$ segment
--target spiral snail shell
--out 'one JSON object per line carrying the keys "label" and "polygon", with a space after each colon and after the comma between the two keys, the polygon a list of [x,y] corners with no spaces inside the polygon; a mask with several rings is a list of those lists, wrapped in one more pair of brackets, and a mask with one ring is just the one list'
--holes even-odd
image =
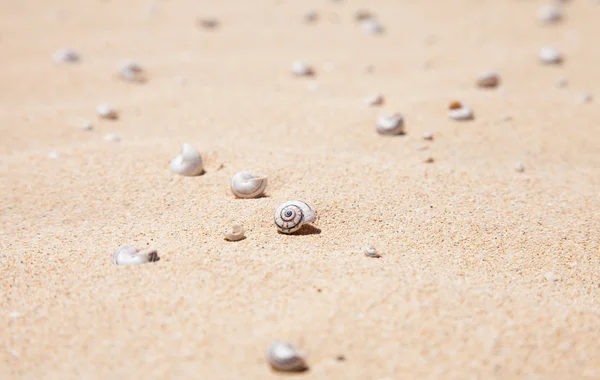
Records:
{"label": "spiral snail shell", "polygon": [[236,197],[241,198],[256,198],[261,196],[264,192],[267,185],[267,178],[263,176],[258,176],[246,171],[240,171],[233,176],[230,186],[231,190]]}
{"label": "spiral snail shell", "polygon": [[170,168],[173,173],[179,174],[185,176],[195,176],[201,174],[203,171],[203,162],[202,158],[200,154],[194,147],[189,144],[183,144],[180,154],[175,157],[170,163]]}
{"label": "spiral snail shell", "polygon": [[127,245],[123,245],[116,250],[113,254],[113,263],[116,265],[138,265],[158,261],[159,257],[156,250],[152,249],[148,249],[140,251],[136,247]]}
{"label": "spiral snail shell", "polygon": [[300,229],[304,225],[310,223],[316,220],[316,213],[307,203],[297,200],[292,201],[288,201],[282,204],[275,210],[274,219],[279,231],[283,233],[290,234],[295,232]]}

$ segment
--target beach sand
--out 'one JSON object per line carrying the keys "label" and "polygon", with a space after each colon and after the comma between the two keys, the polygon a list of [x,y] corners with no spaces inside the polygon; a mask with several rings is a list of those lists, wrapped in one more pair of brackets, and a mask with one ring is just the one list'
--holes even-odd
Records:
{"label": "beach sand", "polygon": [[[541,26],[535,16],[541,1],[399,1],[183,0],[77,1],[7,0],[0,2],[0,339],[0,379],[385,379],[456,378],[599,379],[600,375],[600,109],[597,102],[578,104],[583,93],[600,95],[599,3],[581,0],[565,3],[565,19],[557,25]],[[282,201],[301,198],[317,210],[319,221],[299,235],[279,235],[273,223],[273,211]],[[310,371],[294,376],[274,373],[267,365],[264,352],[274,338],[292,342],[306,351]],[[228,187],[232,175],[242,169],[269,176],[268,197],[235,200]],[[167,167],[184,142],[194,145],[205,157],[206,174],[198,177],[180,177]],[[161,261],[134,267],[113,266],[110,254],[122,244],[157,248]],[[374,132],[377,115],[401,111],[405,118],[406,136],[383,136]],[[365,35],[353,17],[358,9],[372,10],[387,30],[381,36]],[[133,58],[147,70],[149,80],[141,85],[118,79],[120,62]],[[473,107],[474,121],[459,122],[448,119],[447,105],[455,99]],[[563,65],[540,65],[537,54],[542,46],[556,47],[566,56]],[[501,74],[501,87],[487,90],[474,87],[478,74],[489,69]],[[79,64],[55,64],[51,53],[66,46],[82,54]],[[223,240],[223,233],[235,222],[247,228],[247,239],[234,243]],[[108,102],[121,113],[118,121],[98,120],[94,108]],[[290,71],[294,59],[314,65],[314,78],[294,77]],[[383,107],[366,107],[362,99],[379,91],[386,98]],[[217,18],[221,25],[212,31],[197,27],[197,18]],[[365,258],[363,250],[372,243],[383,257]],[[314,8],[319,21],[306,25],[302,15]],[[86,119],[95,123],[92,132],[78,129]],[[103,137],[114,132],[122,141],[106,142]],[[568,87],[556,87],[559,79],[568,78]],[[422,140],[425,132],[433,132],[434,141]],[[525,172],[515,171],[516,162],[522,162]]]}

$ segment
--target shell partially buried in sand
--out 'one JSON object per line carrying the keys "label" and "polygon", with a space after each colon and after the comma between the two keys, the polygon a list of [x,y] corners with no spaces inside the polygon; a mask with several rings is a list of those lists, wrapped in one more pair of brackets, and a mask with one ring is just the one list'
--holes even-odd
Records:
{"label": "shell partially buried in sand", "polygon": [[139,265],[143,264],[157,261],[160,259],[155,249],[148,249],[140,251],[135,246],[124,245],[120,247],[113,253],[112,260],[115,265]]}
{"label": "shell partially buried in sand", "polygon": [[196,176],[202,174],[204,170],[203,162],[202,157],[198,151],[194,147],[189,144],[183,144],[180,154],[175,157],[170,163],[170,170],[174,173],[184,176]]}
{"label": "shell partially buried in sand", "polygon": [[231,230],[226,233],[225,234],[224,238],[228,241],[239,241],[244,239],[245,237],[245,230],[242,226],[238,224],[234,224],[231,229]]}
{"label": "shell partially buried in sand", "polygon": [[283,202],[275,211],[274,220],[279,231],[286,234],[290,234],[299,230],[303,225],[314,222],[316,219],[316,213],[307,203],[298,200]]}
{"label": "shell partially buried in sand", "polygon": [[305,358],[305,356],[297,347],[290,343],[277,340],[274,340],[269,346],[266,353],[267,359],[271,367],[277,371],[290,372],[297,372],[304,371],[308,369]]}
{"label": "shell partially buried in sand", "polygon": [[379,134],[386,135],[399,135],[404,134],[404,120],[403,115],[399,113],[388,115],[382,115],[377,118],[376,123],[376,130]]}
{"label": "shell partially buried in sand", "polygon": [[233,176],[230,186],[231,190],[236,197],[249,199],[250,198],[256,198],[263,195],[267,185],[267,178],[264,176],[259,176],[247,171],[240,171]]}

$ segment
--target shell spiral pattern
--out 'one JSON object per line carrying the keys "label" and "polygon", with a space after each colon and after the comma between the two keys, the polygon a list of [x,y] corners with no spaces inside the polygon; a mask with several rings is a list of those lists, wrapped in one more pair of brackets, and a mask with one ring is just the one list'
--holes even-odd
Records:
{"label": "shell spiral pattern", "polygon": [[305,224],[313,222],[316,218],[316,214],[309,205],[302,201],[289,201],[282,204],[276,209],[274,217],[275,217],[275,223],[279,231],[283,233],[290,234],[297,231]]}

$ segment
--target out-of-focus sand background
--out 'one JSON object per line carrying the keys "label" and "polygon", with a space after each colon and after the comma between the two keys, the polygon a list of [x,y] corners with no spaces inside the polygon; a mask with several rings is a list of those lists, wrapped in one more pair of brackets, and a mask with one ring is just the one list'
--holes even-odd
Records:
{"label": "out-of-focus sand background", "polygon": [[[600,110],[597,102],[578,104],[583,93],[600,95],[600,3],[583,0],[566,2],[564,22],[542,27],[534,15],[543,2],[510,0],[328,1],[255,0],[183,1],[2,0],[0,12],[0,379],[265,379],[287,376],[271,372],[263,355],[273,338],[292,341],[307,351],[310,371],[294,378],[321,379],[477,378],[596,379],[600,377]],[[275,206],[289,199],[304,199],[320,213],[312,234],[278,235],[271,219]],[[228,187],[231,176],[242,169],[269,176],[268,198],[235,200]],[[184,142],[192,144],[205,155],[207,174],[193,178],[176,177],[167,167]],[[111,264],[111,252],[122,244],[158,248],[161,261],[125,269]],[[405,115],[407,135],[392,137],[375,134],[374,121],[380,113],[400,111]],[[148,71],[148,83],[129,84],[116,77],[120,63],[131,57]],[[382,36],[366,36],[353,18],[359,8],[374,12],[387,30]],[[454,98],[472,106],[476,120],[458,123],[447,118],[447,105]],[[540,66],[537,56],[541,46],[554,46],[566,56],[562,66]],[[483,69],[499,72],[503,86],[494,90],[478,90],[473,83]],[[83,56],[77,65],[56,65],[50,55],[60,47],[71,47]],[[289,66],[297,58],[315,66],[314,78],[292,78]],[[237,243],[223,241],[223,233],[234,221],[247,227],[247,239]],[[118,122],[96,120],[95,106],[109,102],[121,112]],[[384,95],[387,103],[378,109],[364,106],[363,97],[378,92]],[[221,27],[211,31],[196,27],[196,18],[218,18]],[[361,252],[371,242],[383,257],[368,259]],[[314,9],[321,18],[313,25],[303,23],[303,14]],[[94,131],[78,130],[85,119],[94,121]],[[122,142],[104,142],[107,133],[118,133]],[[428,130],[436,136],[431,143],[421,138]],[[516,161],[522,161],[526,172],[515,172]],[[559,79],[568,78],[568,87],[557,88]],[[558,281],[544,278],[551,271]],[[428,154],[436,161],[423,163]]]}

